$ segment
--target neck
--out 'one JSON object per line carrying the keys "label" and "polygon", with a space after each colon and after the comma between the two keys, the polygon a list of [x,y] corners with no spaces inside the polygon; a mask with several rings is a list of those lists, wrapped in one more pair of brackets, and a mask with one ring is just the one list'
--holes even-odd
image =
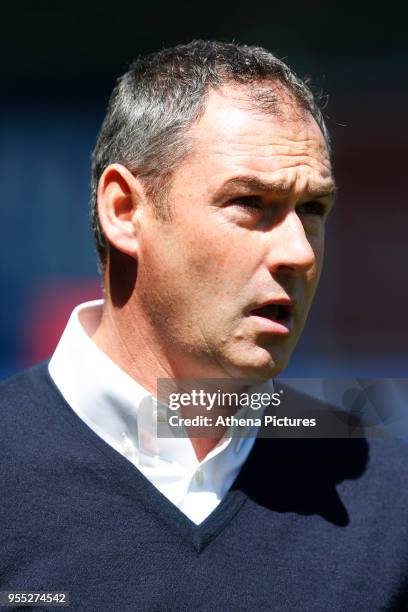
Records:
{"label": "neck", "polygon": [[[157,379],[162,378],[172,379],[184,377],[180,373],[176,373],[170,362],[164,355],[160,355],[160,340],[147,333],[145,322],[138,315],[137,311],[133,311],[128,303],[120,308],[115,308],[108,298],[104,304],[101,318],[98,325],[92,327],[88,324],[86,316],[81,318],[81,322],[87,332],[98,347],[124,371],[153,395],[157,395]],[[218,444],[226,429],[219,429],[215,437],[207,437],[201,438],[189,437],[198,460],[202,461],[213,448]]]}
{"label": "neck", "polygon": [[[119,308],[114,307],[108,298],[104,304],[102,315],[99,325],[91,335],[92,340],[123,370],[152,394],[156,394],[158,378],[173,378],[173,374],[170,365],[165,359],[158,356],[158,351],[154,350],[150,335],[144,334],[145,326],[136,313],[132,314],[129,304]],[[138,333],[134,334],[137,328]]]}

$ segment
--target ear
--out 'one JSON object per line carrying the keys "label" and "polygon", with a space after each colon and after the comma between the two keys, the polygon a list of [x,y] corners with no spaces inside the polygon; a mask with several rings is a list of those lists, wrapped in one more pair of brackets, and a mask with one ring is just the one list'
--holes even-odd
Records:
{"label": "ear", "polygon": [[106,168],[100,178],[98,188],[98,212],[100,224],[104,234],[109,242],[119,251],[136,259],[138,251],[138,234],[139,224],[138,220],[141,207],[145,200],[143,185],[129,170],[122,165],[115,163]]}

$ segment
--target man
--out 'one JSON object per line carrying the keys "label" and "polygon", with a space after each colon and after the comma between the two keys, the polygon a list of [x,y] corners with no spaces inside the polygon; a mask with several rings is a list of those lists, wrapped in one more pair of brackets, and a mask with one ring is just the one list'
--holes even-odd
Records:
{"label": "man", "polygon": [[[3,498],[0,567],[2,589],[69,591],[73,610],[297,610],[402,609],[406,603],[408,564],[406,496],[402,481],[408,453],[396,443],[377,442],[368,448],[365,440],[256,440],[254,430],[240,440],[229,430],[218,436],[165,439],[154,434],[160,406],[156,401],[158,379],[252,379],[267,388],[287,364],[307,317],[322,267],[325,225],[335,193],[326,127],[311,92],[288,67],[264,49],[221,43],[197,41],[139,59],[119,81],[112,95],[93,158],[92,216],[103,277],[104,301],[81,305],[74,311],[52,360],[2,385]],[[300,398],[301,409],[308,410],[308,398]]]}

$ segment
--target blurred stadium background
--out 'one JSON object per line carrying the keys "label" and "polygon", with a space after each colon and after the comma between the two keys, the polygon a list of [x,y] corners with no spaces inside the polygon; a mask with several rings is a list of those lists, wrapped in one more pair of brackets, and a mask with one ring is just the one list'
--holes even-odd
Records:
{"label": "blurred stadium background", "polygon": [[202,2],[150,3],[122,2],[116,5],[100,0],[97,4],[84,0],[77,9],[74,3],[8,3],[2,10],[1,62],[2,82],[0,142],[1,235],[0,248],[0,379],[48,356],[52,351],[74,304],[101,295],[92,240],[88,224],[88,190],[91,152],[110,92],[116,78],[138,54],[195,38],[212,38],[265,46],[286,60],[301,75],[311,75],[314,85],[330,95],[326,113],[334,140],[335,172],[340,187],[336,210],[329,223],[325,269],[312,313],[287,375],[298,376],[353,376],[390,377],[407,376],[408,312],[407,266],[408,260],[408,213],[406,180],[408,156],[408,106],[406,14],[400,5],[346,2],[269,3],[225,2],[217,6]]}

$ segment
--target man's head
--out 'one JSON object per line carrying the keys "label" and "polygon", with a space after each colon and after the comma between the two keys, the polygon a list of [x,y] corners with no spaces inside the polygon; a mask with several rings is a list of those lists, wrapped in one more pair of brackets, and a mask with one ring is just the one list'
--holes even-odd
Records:
{"label": "man's head", "polygon": [[326,131],[319,111],[308,88],[281,62],[265,50],[228,44],[197,41],[140,59],[119,81],[111,100],[95,151],[93,173],[94,224],[102,263],[106,262],[106,245],[133,261],[137,274],[131,309],[140,332],[151,339],[158,351],[157,359],[177,376],[253,376],[265,378],[275,375],[285,367],[303,327],[320,273],[323,253],[324,222],[330,205],[333,188]]}
{"label": "man's head", "polygon": [[107,243],[99,224],[97,209],[97,188],[102,172],[110,163],[121,163],[144,182],[156,211],[163,218],[169,218],[171,213],[166,203],[167,190],[174,171],[191,149],[190,128],[204,112],[210,91],[216,90],[227,84],[246,86],[254,108],[264,109],[267,114],[276,114],[279,107],[278,102],[283,91],[290,92],[298,106],[310,112],[322,130],[327,144],[329,138],[320,109],[306,83],[300,80],[287,65],[263,48],[244,46],[228,43],[196,40],[188,44],[163,50],[138,59],[118,81],[112,93],[93,156],[91,188],[91,217],[100,263],[102,270],[106,261]]}

